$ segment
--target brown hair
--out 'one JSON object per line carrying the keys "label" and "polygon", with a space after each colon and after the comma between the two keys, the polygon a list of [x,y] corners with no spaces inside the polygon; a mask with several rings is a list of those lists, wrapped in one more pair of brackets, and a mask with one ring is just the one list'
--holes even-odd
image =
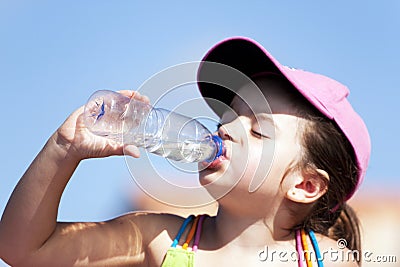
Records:
{"label": "brown hair", "polygon": [[303,105],[307,105],[307,112],[299,108],[299,112],[304,119],[305,123],[301,126],[300,137],[303,153],[299,160],[297,168],[304,174],[318,175],[315,169],[321,169],[327,172],[329,176],[329,181],[327,181],[327,192],[315,202],[310,211],[304,219],[302,225],[296,226],[302,228],[311,229],[316,232],[327,236],[335,240],[345,239],[347,248],[354,253],[354,257],[360,265],[361,245],[360,230],[359,221],[354,211],[345,201],[346,197],[353,191],[357,184],[359,171],[355,154],[352,146],[346,137],[334,121],[329,119],[322,114],[315,108],[310,105],[307,100],[299,94],[296,94],[292,100],[293,105],[298,106]]}
{"label": "brown hair", "polygon": [[361,243],[360,238],[359,222],[354,211],[344,201],[347,195],[353,190],[357,183],[358,175],[358,170],[353,148],[347,139],[333,121],[323,117],[313,117],[308,119],[302,133],[303,156],[300,161],[299,166],[302,171],[309,171],[310,168],[324,170],[329,174],[328,189],[326,193],[315,203],[310,212],[303,222],[303,227],[312,229],[316,232],[326,235],[335,240],[343,238],[347,241],[347,248],[351,250],[356,250],[360,252]]}

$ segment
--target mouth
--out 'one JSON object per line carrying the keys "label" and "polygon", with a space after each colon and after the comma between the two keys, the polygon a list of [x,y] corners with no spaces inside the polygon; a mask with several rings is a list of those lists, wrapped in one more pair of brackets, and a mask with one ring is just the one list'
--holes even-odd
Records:
{"label": "mouth", "polygon": [[[225,160],[227,160],[227,158],[223,155],[222,155],[216,159],[212,162],[211,163],[206,163],[207,168],[208,169],[217,169],[222,165]],[[208,164],[208,167],[207,165]]]}

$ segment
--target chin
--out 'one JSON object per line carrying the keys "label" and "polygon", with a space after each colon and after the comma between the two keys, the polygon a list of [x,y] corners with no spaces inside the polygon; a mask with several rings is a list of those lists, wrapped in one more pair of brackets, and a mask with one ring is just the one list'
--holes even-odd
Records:
{"label": "chin", "polygon": [[216,174],[215,171],[207,169],[206,169],[199,171],[199,181],[202,186],[205,186],[217,181],[221,174],[219,175]]}
{"label": "chin", "polygon": [[214,196],[217,194],[220,198],[223,194],[224,195],[230,191],[237,185],[240,180],[239,176],[236,180],[235,177],[229,169],[222,168],[217,171],[210,169],[205,169],[199,173],[199,181],[202,186]]}

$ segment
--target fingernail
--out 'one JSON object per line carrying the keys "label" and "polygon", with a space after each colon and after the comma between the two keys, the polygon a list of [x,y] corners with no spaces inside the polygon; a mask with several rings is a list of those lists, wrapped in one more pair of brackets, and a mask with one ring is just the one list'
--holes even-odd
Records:
{"label": "fingernail", "polygon": [[135,147],[137,146],[131,145],[127,145],[124,150],[124,153],[133,157],[138,158],[140,156],[140,152],[139,148]]}

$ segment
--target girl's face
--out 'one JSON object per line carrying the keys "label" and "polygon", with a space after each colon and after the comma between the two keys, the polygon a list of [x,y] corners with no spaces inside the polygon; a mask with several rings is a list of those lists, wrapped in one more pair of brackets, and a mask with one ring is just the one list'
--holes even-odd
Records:
{"label": "girl's face", "polygon": [[[251,85],[244,86],[237,93],[246,99],[235,96],[228,110],[222,115],[219,134],[225,142],[226,154],[215,162],[211,166],[200,173],[200,181],[214,197],[219,197],[229,192],[242,201],[247,201],[241,196],[257,190],[252,196],[260,198],[264,201],[275,199],[278,194],[285,194],[280,189],[282,180],[296,164],[301,153],[298,131],[299,125],[301,119],[292,103],[290,90],[285,89],[280,83],[266,78],[258,78],[256,82],[265,98],[261,97],[259,92]],[[269,108],[266,103],[265,99],[269,102]]]}

